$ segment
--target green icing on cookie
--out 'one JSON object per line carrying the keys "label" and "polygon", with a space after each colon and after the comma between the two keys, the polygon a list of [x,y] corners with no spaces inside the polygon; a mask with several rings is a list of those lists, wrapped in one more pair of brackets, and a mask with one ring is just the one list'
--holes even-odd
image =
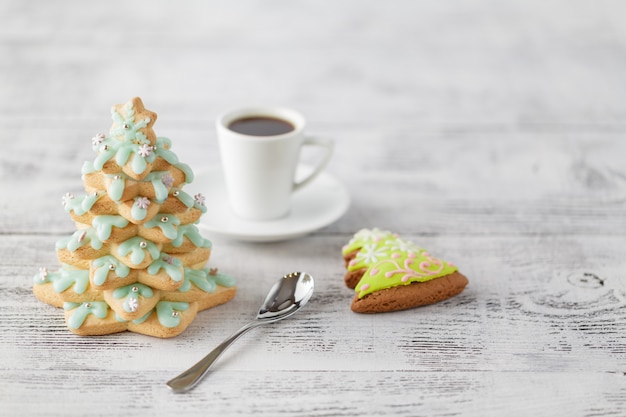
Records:
{"label": "green icing on cookie", "polygon": [[63,266],[59,271],[53,272],[48,272],[47,268],[40,268],[39,273],[34,278],[35,284],[44,284],[49,282],[52,283],[53,289],[58,293],[64,292],[69,288],[73,286],[73,291],[77,294],[83,294],[87,289],[89,281],[89,270],[84,270],[76,269],[64,263]]}
{"label": "green icing on cookie", "polygon": [[178,302],[160,301],[156,306],[157,318],[161,325],[168,328],[172,328],[178,326],[180,323],[180,316],[181,312],[186,311],[189,307],[189,303],[183,302]]}
{"label": "green icing on cookie", "polygon": [[86,213],[90,210],[101,195],[95,192],[88,195],[86,195],[76,198],[70,193],[66,193],[63,197],[63,205],[66,212],[73,212],[77,215],[80,216]]}
{"label": "green icing on cookie", "polygon": [[177,238],[178,234],[178,230],[177,226],[181,225],[180,224],[180,220],[174,215],[170,214],[159,214],[144,224],[144,228],[159,228],[165,237],[172,240]]}
{"label": "green icing on cookie", "polygon": [[95,217],[92,221],[92,225],[96,232],[98,239],[102,241],[109,239],[112,232],[113,227],[120,228],[126,227],[129,223],[129,221],[121,216],[115,215],[101,215]]}
{"label": "green icing on cookie", "polygon": [[126,312],[133,313],[139,309],[140,297],[151,298],[154,294],[153,290],[148,286],[139,283],[136,283],[122,287],[116,288],[113,292],[113,298],[120,299],[124,298],[123,307]]}
{"label": "green icing on cookie", "polygon": [[178,163],[178,164],[173,165],[184,173],[185,177],[184,183],[188,184],[193,182],[194,178],[194,175],[192,170],[189,165],[182,163]]}
{"label": "green icing on cookie", "polygon": [[79,329],[90,314],[100,319],[106,318],[108,311],[108,306],[105,302],[97,301],[90,301],[92,302],[75,303],[69,302],[65,302],[63,306],[65,311],[72,311],[67,320],[67,324],[70,329]]}
{"label": "green icing on cookie", "polygon": [[114,271],[114,277],[124,278],[128,276],[130,272],[130,268],[113,256],[109,255],[104,256],[96,259],[91,262],[91,268],[93,271],[93,283],[96,285],[103,285],[106,281],[111,271]]}
{"label": "green icing on cookie", "polygon": [[168,149],[171,147],[171,140],[167,138],[163,137],[157,137],[156,142],[157,143],[156,154],[157,155],[165,160],[172,165],[176,165],[179,161],[177,155]]}
{"label": "green icing on cookie", "polygon": [[184,283],[178,289],[179,292],[187,292],[192,288],[192,284],[203,291],[208,293],[212,293],[217,289],[217,285],[225,287],[231,287],[235,286],[235,280],[232,276],[219,272],[217,268],[206,268],[199,270],[195,270],[188,268],[184,268]]}
{"label": "green icing on cookie", "polygon": [[424,282],[445,276],[457,271],[456,267],[449,263],[431,256],[428,252],[410,242],[403,240],[392,234],[375,229],[368,234],[364,229],[358,233],[347,246],[355,246],[354,250],[349,248],[345,254],[360,248],[354,259],[348,265],[348,270],[352,271],[365,268],[365,273],[355,288],[359,298],[363,297],[374,292],[402,285],[408,285],[414,282]]}
{"label": "green icing on cookie", "polygon": [[147,267],[147,272],[152,275],[156,275],[162,268],[168,276],[174,281],[179,282],[183,279],[183,267],[182,262],[178,259],[174,257],[167,254],[162,253],[159,258],[154,259],[152,263]]}
{"label": "green icing on cookie", "polygon": [[66,249],[72,252],[76,251],[79,248],[89,244],[93,249],[98,250],[102,248],[103,242],[97,238],[95,229],[91,228],[87,229],[78,229],[72,236],[63,238],[57,241],[55,247],[57,251],[61,249]]}
{"label": "green icing on cookie", "polygon": [[160,254],[159,247],[152,242],[144,239],[138,236],[129,239],[120,244],[118,248],[118,256],[125,257],[130,254],[130,260],[135,266],[140,264],[144,261],[147,251],[153,259],[159,258]]}
{"label": "green icing on cookie", "polygon": [[185,236],[197,247],[211,248],[213,243],[209,240],[202,237],[195,225],[191,224],[189,225],[184,225],[179,227],[177,236],[172,242],[173,247],[178,247],[182,246]]}
{"label": "green icing on cookie", "polygon": [[379,242],[390,238],[394,238],[396,235],[388,231],[383,230],[376,228],[372,229],[362,229],[355,234],[348,244],[343,247],[342,250],[343,255],[345,255],[361,248],[365,245]]}

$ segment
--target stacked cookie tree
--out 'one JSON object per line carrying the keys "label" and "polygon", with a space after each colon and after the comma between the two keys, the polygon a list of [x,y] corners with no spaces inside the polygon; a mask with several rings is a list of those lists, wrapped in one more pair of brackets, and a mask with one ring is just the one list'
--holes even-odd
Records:
{"label": "stacked cookie tree", "polygon": [[211,253],[211,242],[201,236],[195,224],[206,210],[202,194],[192,196],[183,191],[183,185],[193,182],[193,173],[170,149],[170,139],[156,136],[152,128],[157,114],[145,109],[139,97],[112,108],[113,124],[108,135],[98,134],[92,140],[93,150],[98,154],[92,162],[85,162],[82,171],[86,194],[82,196],[65,195],[62,202],[78,228],[74,234],[57,242],[56,249],[61,268],[52,272],[43,267],[35,277],[34,293],[42,301],[64,309],[66,323],[70,330],[80,335],[102,335],[126,330],[159,337],[172,337],[184,331],[199,311],[227,302],[234,297],[236,290],[233,279],[206,266]]}

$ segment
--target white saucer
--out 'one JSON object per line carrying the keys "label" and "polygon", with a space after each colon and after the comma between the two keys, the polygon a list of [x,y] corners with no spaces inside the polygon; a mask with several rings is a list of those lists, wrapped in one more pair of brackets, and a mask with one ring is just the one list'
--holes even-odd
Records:
{"label": "white saucer", "polygon": [[207,212],[201,217],[198,227],[202,230],[215,235],[247,241],[265,242],[285,240],[303,236],[328,225],[340,218],[348,209],[350,202],[350,197],[345,187],[330,175],[323,172],[314,180],[310,184],[293,194],[291,211],[287,216],[279,219],[267,221],[252,221],[239,218],[230,210],[221,169],[214,169],[196,174],[193,182],[185,186],[185,191],[190,194],[203,193],[206,197]]}

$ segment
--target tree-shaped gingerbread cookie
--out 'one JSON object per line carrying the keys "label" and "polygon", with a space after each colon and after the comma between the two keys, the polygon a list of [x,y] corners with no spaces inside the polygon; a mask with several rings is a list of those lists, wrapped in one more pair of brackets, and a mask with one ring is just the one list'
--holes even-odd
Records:
{"label": "tree-shaped gingerbread cookie", "polygon": [[96,159],[83,163],[82,174],[86,194],[77,197],[68,193],[63,198],[63,205],[76,225],[76,232],[56,243],[57,257],[62,266],[54,272],[42,267],[34,279],[34,294],[42,301],[64,309],[66,324],[72,332],[82,335],[103,335],[127,330],[157,337],[173,337],[184,331],[199,311],[225,303],[234,297],[236,290],[233,278],[206,267],[213,245],[200,234],[195,224],[206,210],[204,197],[200,194],[192,196],[183,190],[184,185],[193,182],[193,173],[189,166],[180,162],[172,151],[170,139],[156,136],[152,127],[158,115],[144,108],[141,99],[135,98],[124,104],[115,106],[111,109],[113,124],[108,135],[98,134],[91,140]]}

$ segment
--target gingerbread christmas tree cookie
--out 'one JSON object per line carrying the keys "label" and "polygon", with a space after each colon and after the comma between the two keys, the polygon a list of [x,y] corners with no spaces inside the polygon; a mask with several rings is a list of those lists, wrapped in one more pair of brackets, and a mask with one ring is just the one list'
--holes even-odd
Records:
{"label": "gingerbread christmas tree cookie", "polygon": [[346,285],[356,291],[351,307],[353,311],[361,313],[372,313],[402,310],[438,302],[454,296],[462,292],[468,282],[467,278],[458,271],[457,267],[450,263],[432,256],[425,250],[408,241],[399,238],[396,234],[378,229],[362,229],[354,235],[350,241],[342,250],[347,269],[344,278]]}
{"label": "gingerbread christmas tree cookie", "polygon": [[199,311],[225,303],[235,296],[236,288],[233,278],[207,266],[213,245],[200,234],[195,224],[206,210],[204,195],[190,196],[183,187],[193,181],[193,173],[189,166],[180,162],[176,154],[171,151],[171,140],[156,136],[152,128],[158,115],[146,109],[138,97],[126,103],[114,106],[111,111],[113,123],[108,134],[98,134],[92,138],[92,147],[96,154],[94,160],[85,162],[81,171],[86,195],[76,196],[68,193],[63,198],[63,205],[77,226],[75,233],[56,242],[56,253],[61,266],[55,272],[42,267],[35,277],[33,291],[41,301],[64,309],[66,324],[72,332],[82,335],[103,335],[127,330],[157,337],[173,337],[184,331]]}

